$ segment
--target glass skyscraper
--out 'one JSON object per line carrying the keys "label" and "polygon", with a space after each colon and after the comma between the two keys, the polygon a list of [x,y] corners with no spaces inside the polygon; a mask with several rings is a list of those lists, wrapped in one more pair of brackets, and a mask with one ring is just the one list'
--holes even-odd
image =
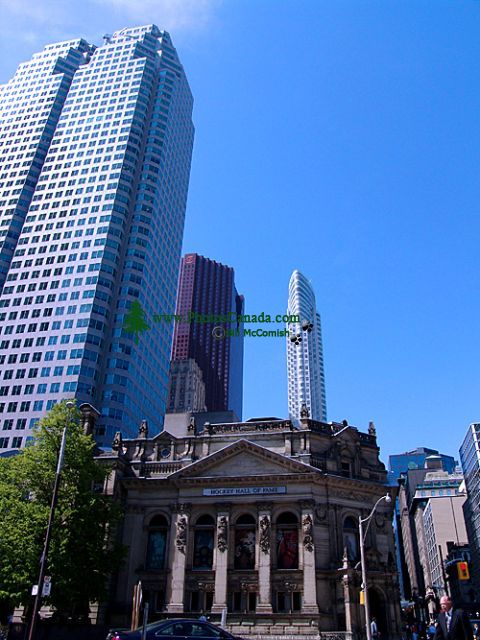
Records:
{"label": "glass skyscraper", "polygon": [[[244,314],[244,297],[238,293],[235,286],[234,269],[230,267],[191,252],[184,256],[181,263],[176,313],[184,321],[175,323],[172,353],[172,363],[193,359],[201,370],[205,387],[205,403],[207,411],[234,411],[239,420],[242,416],[243,390],[243,323],[239,317]],[[173,376],[170,392],[173,398],[177,395],[176,378]],[[223,316],[228,319],[223,322],[217,318]]]}
{"label": "glass skyscraper", "polygon": [[480,591],[480,423],[470,424],[460,449],[460,457],[467,494],[467,498],[464,508],[465,519],[470,546],[472,564],[471,571],[476,590]]}
{"label": "glass skyscraper", "polygon": [[288,324],[287,328],[290,334],[287,338],[288,409],[290,419],[296,422],[300,419],[303,407],[307,410],[310,418],[321,421],[327,421],[327,415],[322,340],[320,316],[316,308],[315,294],[310,283],[303,274],[295,270],[290,278],[287,314],[299,317],[300,322]]}
{"label": "glass skyscraper", "polygon": [[153,432],[161,428],[166,402],[172,325],[148,321],[151,330],[139,337],[124,330],[125,317],[133,301],[139,300],[147,318],[174,310],[194,133],[192,118],[193,100],[184,72],[168,34],[152,25],[117,31],[98,48],[81,39],[49,45],[28,62],[21,64],[13,78],[0,88],[0,348],[0,450],[23,447],[33,425],[60,398],[76,396],[79,402],[89,402],[101,411],[97,436],[99,444],[109,446],[116,429],[133,436],[141,419],[148,419]]}

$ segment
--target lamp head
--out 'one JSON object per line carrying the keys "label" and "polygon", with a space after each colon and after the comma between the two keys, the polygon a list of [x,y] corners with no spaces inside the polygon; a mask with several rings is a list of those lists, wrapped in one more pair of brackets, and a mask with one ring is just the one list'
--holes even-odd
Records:
{"label": "lamp head", "polygon": [[75,407],[75,403],[72,401],[67,401],[66,404],[67,409],[71,410],[72,409]]}
{"label": "lamp head", "polygon": [[385,498],[385,502],[388,504],[391,503],[392,499],[390,495],[391,494],[386,494]]}

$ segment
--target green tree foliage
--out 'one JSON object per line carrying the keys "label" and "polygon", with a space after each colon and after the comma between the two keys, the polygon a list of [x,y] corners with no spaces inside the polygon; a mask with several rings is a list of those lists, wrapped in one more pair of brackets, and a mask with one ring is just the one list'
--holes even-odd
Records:
{"label": "green tree foliage", "polygon": [[129,310],[124,319],[124,330],[134,334],[136,345],[139,341],[139,334],[150,329],[150,327],[146,320],[145,312],[138,300],[134,300],[131,305]]}
{"label": "green tree foliage", "polygon": [[16,456],[0,460],[0,600],[7,600],[13,605],[29,603],[32,584],[36,584],[53,489],[57,460],[63,429],[68,426],[68,434],[46,574],[51,576],[52,584],[51,595],[43,601],[53,606],[59,613],[75,617],[86,612],[89,601],[101,600],[106,597],[108,576],[120,566],[124,553],[123,548],[113,541],[116,525],[121,515],[119,507],[101,491],[110,470],[93,459],[95,444],[92,437],[84,434],[81,426],[79,409],[67,409],[66,402],[62,400],[44,417],[34,431],[33,443]]}

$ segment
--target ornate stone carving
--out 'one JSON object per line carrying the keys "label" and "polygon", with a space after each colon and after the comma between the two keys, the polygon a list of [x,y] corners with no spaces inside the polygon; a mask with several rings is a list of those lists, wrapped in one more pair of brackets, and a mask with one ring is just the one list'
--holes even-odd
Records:
{"label": "ornate stone carving", "polygon": [[140,425],[138,434],[138,438],[145,439],[149,438],[148,437],[148,424],[147,420],[142,420]]}
{"label": "ornate stone carving", "polygon": [[118,430],[115,434],[112,444],[112,449],[121,452],[122,446],[123,446],[122,433]]}
{"label": "ornate stone carving", "polygon": [[187,589],[191,591],[196,591],[213,592],[215,587],[214,582],[210,580],[206,580],[200,576],[201,577],[197,577],[189,578],[186,582]]}
{"label": "ornate stone carving", "polygon": [[315,515],[317,519],[317,521],[322,522],[326,520],[327,518],[327,508],[323,506],[319,505],[315,508]]}
{"label": "ornate stone carving", "polygon": [[315,506],[315,501],[312,499],[306,499],[304,500],[299,500],[299,505],[301,509],[306,510],[312,510]]}
{"label": "ornate stone carving", "polygon": [[303,534],[304,534],[303,541],[303,545],[306,550],[310,552],[313,551],[313,520],[310,514],[306,514],[303,518],[302,522]]}
{"label": "ornate stone carving", "polygon": [[260,501],[256,503],[257,509],[258,514],[259,514],[266,511],[270,512],[273,508],[273,502],[269,501]]}
{"label": "ornate stone carving", "polygon": [[210,425],[209,423],[205,423],[204,430],[208,431],[208,427],[212,429],[212,433],[225,433],[261,431],[280,430],[295,430],[290,420],[276,420],[274,421],[267,421],[253,424],[251,423],[229,423]]}
{"label": "ornate stone carving", "polygon": [[259,543],[261,551],[266,554],[270,552],[270,532],[271,526],[270,519],[266,514],[260,518],[259,526],[260,524],[260,538]]}
{"label": "ornate stone carving", "polygon": [[373,421],[370,421],[369,423],[368,430],[368,434],[372,436],[376,436],[376,429]]}
{"label": "ornate stone carving", "polygon": [[192,506],[191,503],[177,503],[169,506],[170,509],[175,513],[180,514],[190,515]]}
{"label": "ornate stone carving", "polygon": [[220,552],[224,552],[228,549],[228,521],[226,516],[222,516],[218,519],[217,536],[217,546]]}
{"label": "ornate stone carving", "polygon": [[375,523],[378,529],[384,529],[385,527],[385,519],[383,515],[379,513],[378,512],[375,516]]}
{"label": "ornate stone carving", "polygon": [[177,548],[181,553],[185,554],[187,541],[187,520],[185,516],[181,516],[177,521],[176,526],[176,544]]}
{"label": "ornate stone carving", "polygon": [[204,431],[205,431],[209,434],[207,435],[212,435],[215,433],[215,429],[213,425],[209,422],[208,421],[204,423]]}
{"label": "ornate stone carving", "polygon": [[188,432],[192,432],[195,433],[196,427],[196,423],[195,418],[192,414],[190,417],[188,428]]}
{"label": "ornate stone carving", "polygon": [[308,408],[306,404],[304,402],[302,405],[300,414],[301,418],[309,418],[310,416]]}

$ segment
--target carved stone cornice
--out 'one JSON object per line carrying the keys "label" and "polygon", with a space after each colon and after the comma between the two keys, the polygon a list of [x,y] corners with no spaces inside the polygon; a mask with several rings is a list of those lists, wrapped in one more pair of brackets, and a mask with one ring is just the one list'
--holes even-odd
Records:
{"label": "carved stone cornice", "polygon": [[[234,476],[228,477],[222,476],[205,478],[200,476],[196,477],[185,477],[180,477],[175,477],[175,487],[188,487],[213,488],[219,486],[223,487],[234,482],[238,485],[238,477]],[[325,480],[324,475],[319,471],[308,471],[305,473],[292,472],[288,477],[288,485],[306,483],[312,484],[319,482],[323,484]],[[265,485],[266,479],[265,475],[255,475],[246,477],[242,479],[242,486],[248,487],[252,486],[256,487]],[[285,474],[268,474],[268,482],[274,484],[285,485],[286,479]],[[149,486],[152,490],[155,484],[164,484],[170,480],[170,476],[165,478],[150,478],[144,482],[144,486]],[[139,484],[142,482],[143,478],[133,478]],[[179,472],[186,469],[189,467],[183,467]],[[243,498],[246,496],[237,496]],[[171,475],[176,476],[176,473]]]}
{"label": "carved stone cornice", "polygon": [[292,424],[290,420],[277,420],[273,421],[252,422],[242,423],[229,423],[209,424],[207,430],[209,435],[220,434],[245,433],[271,431],[278,431],[291,430]]}
{"label": "carved stone cornice", "polygon": [[201,576],[194,576],[187,579],[186,584],[188,589],[198,591],[210,592],[214,591],[215,586],[214,579],[209,577]]}

